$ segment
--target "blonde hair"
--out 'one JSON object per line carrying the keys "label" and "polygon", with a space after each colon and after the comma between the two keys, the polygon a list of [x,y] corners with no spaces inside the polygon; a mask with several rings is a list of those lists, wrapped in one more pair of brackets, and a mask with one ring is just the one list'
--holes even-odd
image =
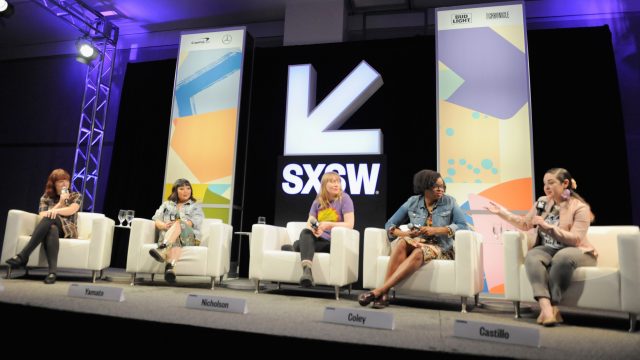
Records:
{"label": "blonde hair", "polygon": [[[316,199],[320,205],[320,209],[330,208],[330,202],[333,200],[327,190],[326,185],[329,181],[333,179],[338,179],[341,183],[341,176],[334,172],[327,172],[322,176],[321,183],[321,188],[319,193]],[[342,188],[340,185],[340,190],[336,198],[336,199],[342,200]]]}

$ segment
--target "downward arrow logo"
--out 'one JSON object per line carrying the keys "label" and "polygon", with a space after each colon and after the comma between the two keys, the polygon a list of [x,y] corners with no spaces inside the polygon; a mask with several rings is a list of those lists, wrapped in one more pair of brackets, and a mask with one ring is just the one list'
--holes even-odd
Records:
{"label": "downward arrow logo", "polygon": [[382,133],[380,129],[360,130],[338,130],[349,118],[356,111],[383,85],[382,76],[363,60],[319,105],[315,107],[316,91],[316,72],[311,64],[289,66],[284,155],[369,154],[382,154]]}

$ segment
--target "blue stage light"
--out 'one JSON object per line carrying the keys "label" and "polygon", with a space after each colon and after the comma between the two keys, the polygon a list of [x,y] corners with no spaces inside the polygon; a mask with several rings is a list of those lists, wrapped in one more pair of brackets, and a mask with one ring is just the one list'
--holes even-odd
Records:
{"label": "blue stage light", "polygon": [[76,41],[76,47],[78,51],[78,55],[76,58],[77,61],[88,65],[98,56],[98,51],[93,44],[89,38],[83,37]]}

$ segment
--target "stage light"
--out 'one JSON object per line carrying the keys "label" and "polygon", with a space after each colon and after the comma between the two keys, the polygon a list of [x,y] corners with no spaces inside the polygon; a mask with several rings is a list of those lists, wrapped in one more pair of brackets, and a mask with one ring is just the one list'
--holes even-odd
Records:
{"label": "stage light", "polygon": [[91,40],[85,37],[82,37],[76,41],[76,47],[78,51],[78,55],[76,58],[77,61],[88,65],[93,60],[98,56],[98,51],[92,43]]}
{"label": "stage light", "polygon": [[14,6],[5,0],[0,0],[0,17],[3,17],[8,18],[12,16],[14,12]]}

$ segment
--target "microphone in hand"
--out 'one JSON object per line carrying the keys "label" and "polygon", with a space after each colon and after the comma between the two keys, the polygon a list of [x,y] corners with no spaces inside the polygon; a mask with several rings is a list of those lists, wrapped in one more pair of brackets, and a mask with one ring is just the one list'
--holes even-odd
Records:
{"label": "microphone in hand", "polygon": [[314,231],[318,229],[319,225],[319,223],[317,219],[315,217],[311,216],[310,215],[309,222],[311,226]]}
{"label": "microphone in hand", "polygon": [[546,201],[542,200],[538,200],[536,204],[536,212],[537,216],[541,216],[545,209],[546,205]]}
{"label": "microphone in hand", "polygon": [[[546,204],[547,204],[545,200],[540,200],[536,202],[536,214],[537,216],[541,216],[545,210]],[[534,228],[537,228],[537,225],[534,225]]]}
{"label": "microphone in hand", "polygon": [[[66,186],[61,189],[61,194],[69,194],[69,191],[67,187]],[[67,197],[64,201],[67,206],[69,205],[69,198]]]}

